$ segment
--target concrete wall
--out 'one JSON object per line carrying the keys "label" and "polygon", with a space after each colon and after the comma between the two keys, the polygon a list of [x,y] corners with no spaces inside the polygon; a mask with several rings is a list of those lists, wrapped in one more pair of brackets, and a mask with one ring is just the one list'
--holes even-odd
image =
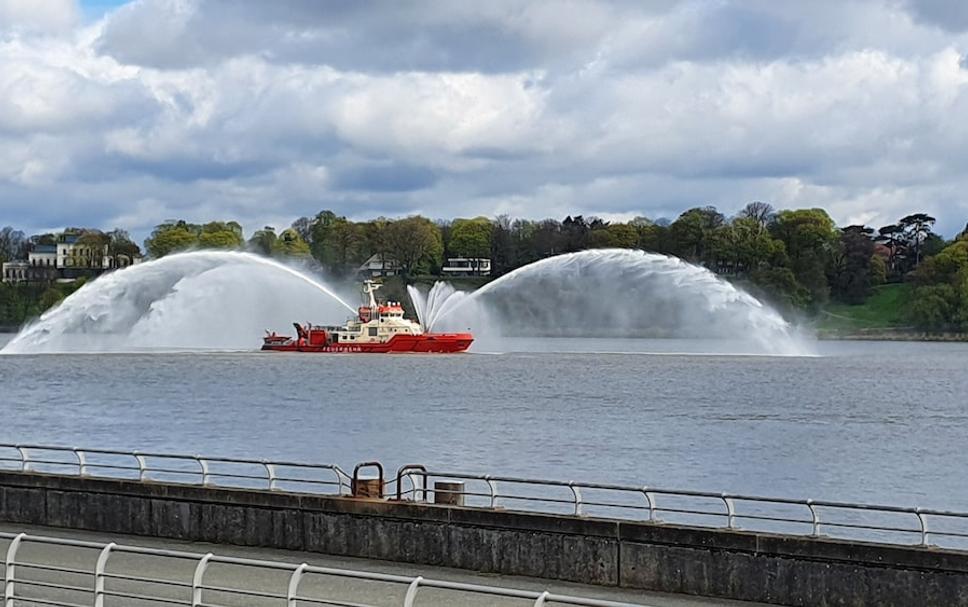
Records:
{"label": "concrete wall", "polygon": [[587,583],[812,607],[877,605],[883,607],[968,606],[968,554],[939,550],[619,521],[303,495],[13,473],[0,473],[0,521],[249,546],[259,546],[462,568],[478,571],[541,577]]}

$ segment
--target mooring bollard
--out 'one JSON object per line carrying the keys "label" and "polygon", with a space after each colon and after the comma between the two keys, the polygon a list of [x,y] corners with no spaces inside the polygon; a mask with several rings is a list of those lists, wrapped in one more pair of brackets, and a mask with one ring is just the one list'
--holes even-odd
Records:
{"label": "mooring bollard", "polygon": [[[363,498],[382,499],[384,482],[383,477],[383,466],[378,462],[364,462],[356,466],[354,470],[351,486],[352,497]],[[376,468],[377,474],[360,475],[360,470],[367,467]]]}
{"label": "mooring bollard", "polygon": [[441,504],[461,506],[465,505],[465,497],[464,493],[465,483],[462,481],[436,481],[434,484],[434,504]]}

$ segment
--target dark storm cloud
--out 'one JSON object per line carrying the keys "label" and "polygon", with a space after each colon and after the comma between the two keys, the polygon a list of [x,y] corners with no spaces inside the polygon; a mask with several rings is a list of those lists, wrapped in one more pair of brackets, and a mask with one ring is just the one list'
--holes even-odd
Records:
{"label": "dark storm cloud", "polygon": [[334,178],[333,187],[337,189],[356,190],[383,192],[405,192],[428,188],[436,182],[437,178],[434,172],[426,168],[396,164],[388,165],[362,166],[339,171]]}
{"label": "dark storm cloud", "polygon": [[952,32],[963,32],[968,30],[968,3],[957,0],[906,0],[902,4],[915,18],[929,24],[934,25]]}
{"label": "dark storm cloud", "polygon": [[[148,2],[125,7],[110,19],[97,44],[99,50],[123,62],[161,68],[179,68],[206,65],[239,55],[256,54],[271,62],[319,64],[353,71],[513,71],[560,60],[571,53],[566,40],[556,43],[555,37],[542,35],[540,22],[523,30],[508,26],[529,12],[525,4],[500,1],[475,8],[475,3],[433,2],[383,2],[376,5],[351,1],[321,2],[310,0],[288,0],[280,2],[239,2],[232,0],[201,0],[188,8],[173,2]],[[592,27],[571,41],[583,46],[587,38],[602,34]],[[583,8],[574,16],[581,19],[583,11],[602,12],[600,8],[582,2]]]}

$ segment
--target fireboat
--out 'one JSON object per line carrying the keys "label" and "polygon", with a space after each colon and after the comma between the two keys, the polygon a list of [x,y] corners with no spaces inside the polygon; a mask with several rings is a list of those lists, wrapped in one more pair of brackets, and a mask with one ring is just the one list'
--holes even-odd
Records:
{"label": "fireboat", "polygon": [[404,317],[404,310],[399,302],[388,301],[378,304],[374,293],[383,285],[369,280],[364,282],[363,289],[365,304],[359,307],[357,317],[340,326],[321,326],[293,323],[297,337],[283,336],[267,330],[261,350],[268,351],[317,353],[459,353],[467,350],[473,341],[472,333],[426,333],[421,325]]}

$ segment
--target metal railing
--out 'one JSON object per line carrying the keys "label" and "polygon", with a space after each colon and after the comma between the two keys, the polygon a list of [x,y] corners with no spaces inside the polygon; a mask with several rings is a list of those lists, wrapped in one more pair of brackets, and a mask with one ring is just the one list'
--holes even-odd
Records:
{"label": "metal railing", "polygon": [[351,477],[337,465],[165,453],[0,443],[0,469],[14,469],[24,472],[45,472],[76,475],[82,477],[118,478],[141,481],[158,481],[218,487],[275,490],[290,490],[303,492],[340,495],[349,493]]}
{"label": "metal railing", "polygon": [[[113,543],[101,543],[46,536],[0,532],[0,540],[9,541],[5,551],[3,597],[5,607],[27,604],[47,605],[57,607],[105,607],[114,599],[129,603],[199,607],[222,607],[227,605],[265,605],[268,599],[290,607],[313,605],[366,607],[370,605],[345,598],[349,581],[389,585],[400,589],[401,599],[397,604],[407,607],[416,607],[422,590],[444,590],[460,594],[465,600],[474,595],[529,600],[535,606],[558,604],[592,607],[637,607],[633,604],[536,591],[397,575],[228,556],[159,549]],[[169,571],[179,569],[183,575],[176,577],[160,577],[163,564],[154,560],[133,568],[131,563],[119,562],[125,555],[138,558],[166,559]],[[28,544],[58,547],[57,553],[28,559],[22,554]],[[88,557],[80,559],[88,566],[78,566],[65,557],[65,550],[81,549]],[[236,576],[219,576],[219,581],[211,581],[213,568],[221,565],[233,566]],[[260,578],[257,583],[250,583],[253,573],[282,575],[271,584]],[[307,588],[307,579],[314,575],[332,581]],[[141,574],[142,569],[148,569],[153,575]]]}
{"label": "metal railing", "polygon": [[[921,546],[932,545],[968,549],[968,513],[912,507],[673,489],[653,486],[597,483],[472,474],[460,472],[428,469],[420,465],[402,466],[388,487],[398,500],[440,501],[437,496],[459,496],[462,506],[507,509],[548,513],[648,521],[654,523],[679,523],[734,530],[766,531],[814,537],[824,536]],[[462,481],[464,489],[435,488],[436,481]]]}
{"label": "metal railing", "polygon": [[[378,468],[384,495],[411,501],[440,501],[439,496],[457,497],[464,506],[678,524],[686,524],[725,529],[774,532],[803,536],[854,539],[901,545],[932,546],[968,550],[968,512],[887,505],[686,490],[643,485],[611,484],[472,474],[456,471],[432,470],[420,465],[404,465],[394,478],[382,481],[382,467],[376,461],[359,465],[351,476],[337,465],[114,450],[0,443],[0,469],[68,474],[80,476],[166,482],[258,490],[298,492],[327,495],[352,495],[361,466]],[[434,488],[435,481],[462,481],[465,486],[459,490]]]}

